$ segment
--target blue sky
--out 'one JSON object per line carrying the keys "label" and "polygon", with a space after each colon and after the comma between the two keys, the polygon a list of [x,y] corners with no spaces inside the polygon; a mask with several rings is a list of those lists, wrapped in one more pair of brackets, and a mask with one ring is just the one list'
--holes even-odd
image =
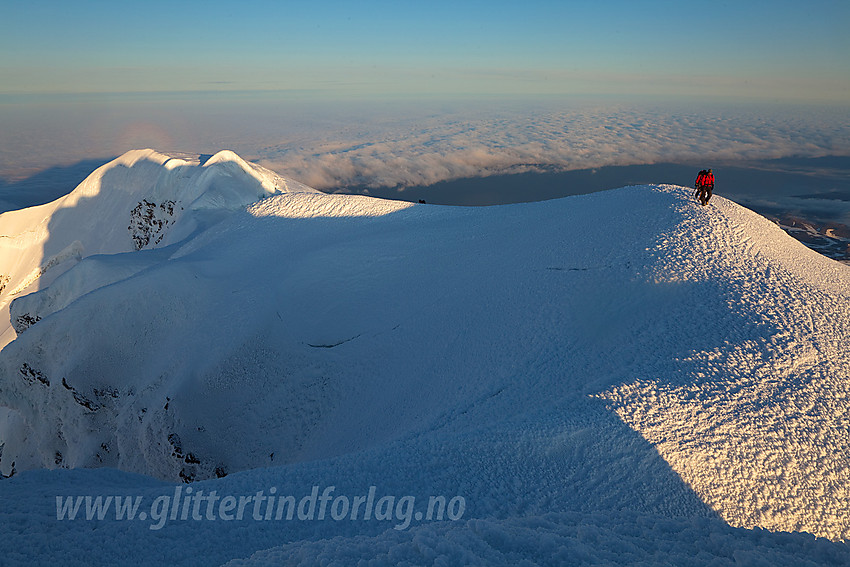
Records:
{"label": "blue sky", "polygon": [[6,2],[0,22],[0,94],[33,93],[235,90],[307,90],[342,96],[401,95],[553,94],[700,95],[779,100],[850,102],[850,4],[844,0],[700,2],[631,1],[425,2],[380,1],[226,2],[166,2],[126,3],[84,1]]}

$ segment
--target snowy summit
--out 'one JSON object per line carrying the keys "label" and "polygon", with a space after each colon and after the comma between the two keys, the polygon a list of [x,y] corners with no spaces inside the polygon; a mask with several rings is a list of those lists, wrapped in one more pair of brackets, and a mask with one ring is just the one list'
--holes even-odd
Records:
{"label": "snowy summit", "polygon": [[[664,185],[637,186],[537,203],[474,208],[425,205],[319,192],[224,151],[207,158],[132,151],[94,171],[76,190],[51,204],[0,214],[0,474],[0,563],[131,564],[275,565],[368,559],[377,564],[488,564],[598,562],[700,563],[767,558],[772,564],[850,562],[843,540],[850,535],[850,268],[811,251],[766,219],[718,195],[701,208],[688,188]],[[59,518],[59,496],[138,496],[147,521],[116,518],[112,511],[95,520]],[[278,520],[270,504],[287,493],[327,507],[328,519]],[[430,521],[412,499],[409,514],[401,505],[405,494],[427,503],[429,495],[444,495],[450,505],[441,521]],[[203,494],[248,496],[242,520],[225,518]],[[371,492],[388,496],[385,519],[356,517],[355,501]],[[196,508],[153,522],[157,498],[179,496]]]}

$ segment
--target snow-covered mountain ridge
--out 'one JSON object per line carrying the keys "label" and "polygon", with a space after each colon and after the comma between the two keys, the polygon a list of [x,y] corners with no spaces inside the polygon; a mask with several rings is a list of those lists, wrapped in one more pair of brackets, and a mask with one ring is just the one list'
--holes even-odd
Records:
{"label": "snow-covered mountain ridge", "polygon": [[[473,516],[504,520],[546,514],[630,513],[676,518],[721,518],[732,525],[846,538],[850,532],[850,422],[845,411],[850,390],[850,268],[805,248],[775,224],[720,196],[705,208],[692,201],[690,189],[672,186],[638,186],[544,202],[479,208],[431,206],[317,192],[222,152],[204,163],[146,152],[128,154],[100,169],[63,203],[0,215],[0,232],[25,252],[26,263],[3,241],[0,272],[12,275],[1,299],[27,282],[27,274],[48,266],[12,303],[11,316],[21,333],[0,352],[0,473],[42,468],[111,467],[205,487],[328,481],[359,486],[382,483],[403,492],[465,493]],[[154,237],[140,247],[132,236],[133,218],[146,219]],[[174,201],[173,214],[159,206]]]}
{"label": "snow-covered mountain ridge", "polygon": [[[151,150],[134,150],[97,169],[69,194],[45,205],[4,213],[0,222],[0,306],[6,309],[11,300],[32,291],[46,287],[59,275],[85,257],[154,248],[184,239],[190,234],[220,217],[222,211],[239,209],[261,198],[280,192],[313,190],[254,164],[250,164],[231,151],[225,150],[203,160],[196,155],[178,154],[167,155]],[[14,336],[4,323],[0,333],[0,345],[6,345]]]}

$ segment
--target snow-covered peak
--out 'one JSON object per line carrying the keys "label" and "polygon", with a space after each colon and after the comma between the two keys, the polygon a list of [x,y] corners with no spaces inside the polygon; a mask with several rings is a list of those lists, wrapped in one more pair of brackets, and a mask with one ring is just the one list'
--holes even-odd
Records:
{"label": "snow-covered peak", "polygon": [[[244,160],[232,151],[224,150],[210,157],[176,153],[168,154],[149,149],[130,151],[98,168],[68,194],[50,203],[0,215],[0,315],[5,320],[9,302],[31,291],[44,288],[81,259],[98,254],[111,254],[163,247],[182,240],[231,213],[272,195],[288,193],[318,193],[313,189]],[[14,338],[8,323],[0,323],[0,347]]]}
{"label": "snow-covered peak", "polygon": [[223,150],[211,156],[202,156],[177,153],[166,154],[150,149],[130,151],[97,169],[72,192],[60,200],[63,206],[72,206],[82,198],[113,192],[124,193],[136,196],[147,196],[160,200],[181,201],[188,209],[199,208],[238,208],[270,195],[288,192],[316,192],[315,190],[292,180],[286,179],[263,167],[246,161],[231,150]]}

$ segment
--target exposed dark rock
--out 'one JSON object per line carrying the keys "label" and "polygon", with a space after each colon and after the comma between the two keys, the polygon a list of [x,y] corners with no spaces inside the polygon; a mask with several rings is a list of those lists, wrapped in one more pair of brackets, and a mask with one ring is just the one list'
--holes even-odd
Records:
{"label": "exposed dark rock", "polygon": [[182,459],[184,455],[183,454],[182,444],[179,435],[175,433],[168,434],[168,440],[172,448],[172,456]]}
{"label": "exposed dark rock", "polygon": [[95,411],[101,407],[91,400],[76,391],[76,389],[69,385],[63,376],[62,381],[63,387],[72,392],[75,402],[91,411]]}
{"label": "exposed dark rock", "polygon": [[24,362],[20,370],[20,372],[26,382],[33,384],[37,381],[46,386],[50,385],[48,378],[41,372],[31,367],[28,363]]}
{"label": "exposed dark rock", "polygon": [[16,333],[20,334],[36,323],[42,319],[39,315],[34,316],[28,313],[23,314],[23,315],[16,317],[13,323],[13,326],[16,332]]}
{"label": "exposed dark rock", "polygon": [[128,228],[136,250],[140,250],[146,246],[159,244],[165,236],[165,228],[172,223],[177,205],[176,201],[168,200],[159,204],[144,199],[131,210],[131,220]]}
{"label": "exposed dark rock", "polygon": [[120,394],[117,389],[111,389],[107,388],[101,389],[94,388],[93,393],[98,397],[105,397],[118,398]]}

